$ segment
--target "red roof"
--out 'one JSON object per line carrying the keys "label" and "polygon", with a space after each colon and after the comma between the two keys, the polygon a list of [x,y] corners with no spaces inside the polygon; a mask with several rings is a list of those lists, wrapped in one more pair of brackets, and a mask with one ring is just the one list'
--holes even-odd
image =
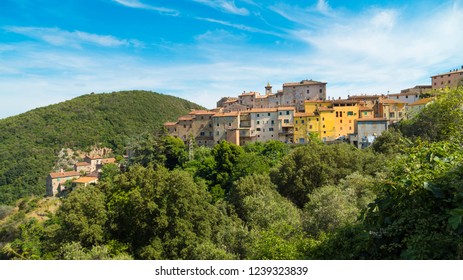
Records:
{"label": "red roof", "polygon": [[57,178],[74,177],[80,177],[80,173],[75,171],[71,171],[67,172],[63,172],[51,173],[48,175],[53,179]]}
{"label": "red roof", "polygon": [[90,163],[86,162],[78,162],[74,165],[79,166],[90,166]]}

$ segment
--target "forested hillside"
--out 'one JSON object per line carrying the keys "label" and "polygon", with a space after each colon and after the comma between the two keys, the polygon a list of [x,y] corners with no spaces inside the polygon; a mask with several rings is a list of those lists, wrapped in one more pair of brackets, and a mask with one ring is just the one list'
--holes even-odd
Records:
{"label": "forested hillside", "polygon": [[52,169],[58,152],[63,148],[86,149],[92,145],[99,144],[109,147],[119,153],[124,153],[124,146],[130,138],[145,132],[154,132],[166,121],[174,119],[183,114],[187,113],[192,109],[200,109],[200,106],[179,98],[146,91],[126,91],[104,94],[89,94],[65,102],[36,109],[20,115],[0,120],[0,205],[13,203],[19,198],[30,194],[45,195],[45,177]]}
{"label": "forested hillside", "polygon": [[105,165],[98,185],[75,189],[66,198],[24,199],[17,203],[17,207],[0,207],[0,250],[2,258],[11,259],[459,259],[463,258],[463,141],[463,88],[441,92],[435,102],[430,104],[411,120],[402,123],[379,137],[371,149],[359,150],[345,143],[329,145],[316,141],[303,145],[289,145],[279,142],[251,143],[243,147],[223,142],[211,148],[196,147],[192,156],[181,139],[159,134],[145,134],[132,143],[135,155],[123,172],[114,165]]}

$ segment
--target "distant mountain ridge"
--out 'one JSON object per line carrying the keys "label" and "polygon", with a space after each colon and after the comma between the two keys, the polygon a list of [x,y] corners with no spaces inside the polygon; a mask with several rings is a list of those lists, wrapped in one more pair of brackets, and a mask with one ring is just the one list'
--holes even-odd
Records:
{"label": "distant mountain ridge", "polygon": [[40,195],[45,194],[45,178],[53,167],[58,151],[65,147],[83,149],[96,144],[106,145],[117,151],[122,151],[128,138],[134,137],[145,132],[152,132],[160,128],[163,123],[188,113],[194,109],[205,109],[198,105],[180,98],[147,91],[122,91],[110,93],[84,95],[64,102],[35,109],[19,115],[0,120],[0,204],[12,203],[18,198],[31,194]]}

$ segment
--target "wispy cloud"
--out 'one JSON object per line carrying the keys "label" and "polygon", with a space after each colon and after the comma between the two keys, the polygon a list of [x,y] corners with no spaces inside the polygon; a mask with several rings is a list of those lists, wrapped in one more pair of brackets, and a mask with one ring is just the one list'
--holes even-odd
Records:
{"label": "wispy cloud", "polygon": [[106,47],[135,46],[140,46],[143,44],[136,40],[120,39],[110,35],[101,35],[78,31],[68,31],[57,28],[34,27],[6,26],[4,30],[47,42],[49,44],[56,46],[68,46],[74,48],[81,48],[83,44],[91,44]]}
{"label": "wispy cloud", "polygon": [[280,34],[272,31],[266,30],[261,29],[241,24],[237,24],[226,21],[210,18],[196,17],[195,19],[209,22],[214,23],[215,23],[226,26],[245,31],[249,32],[265,34],[276,36],[283,36]]}
{"label": "wispy cloud", "polygon": [[172,9],[163,7],[159,7],[146,4],[143,3],[138,0],[112,0],[115,2],[121,5],[132,8],[143,9],[150,10],[158,12],[162,14],[173,16],[177,16],[180,14],[179,11]]}
{"label": "wispy cloud", "polygon": [[209,6],[213,8],[227,13],[245,16],[249,15],[249,11],[245,8],[238,8],[233,0],[193,0],[193,1]]}

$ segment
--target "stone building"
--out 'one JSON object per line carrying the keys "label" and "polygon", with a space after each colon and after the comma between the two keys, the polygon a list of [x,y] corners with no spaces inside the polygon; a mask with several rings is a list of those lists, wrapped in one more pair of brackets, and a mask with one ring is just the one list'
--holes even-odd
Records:
{"label": "stone building", "polygon": [[463,66],[461,66],[461,69],[457,69],[451,70],[449,72],[432,76],[431,75],[432,83],[432,89],[440,89],[448,87],[455,87],[462,84],[463,80]]}
{"label": "stone building", "polygon": [[66,189],[65,184],[66,182],[74,180],[80,178],[80,173],[75,171],[71,171],[67,172],[61,171],[62,172],[51,173],[47,176],[46,181],[46,195],[49,196],[54,196],[60,192]]}

